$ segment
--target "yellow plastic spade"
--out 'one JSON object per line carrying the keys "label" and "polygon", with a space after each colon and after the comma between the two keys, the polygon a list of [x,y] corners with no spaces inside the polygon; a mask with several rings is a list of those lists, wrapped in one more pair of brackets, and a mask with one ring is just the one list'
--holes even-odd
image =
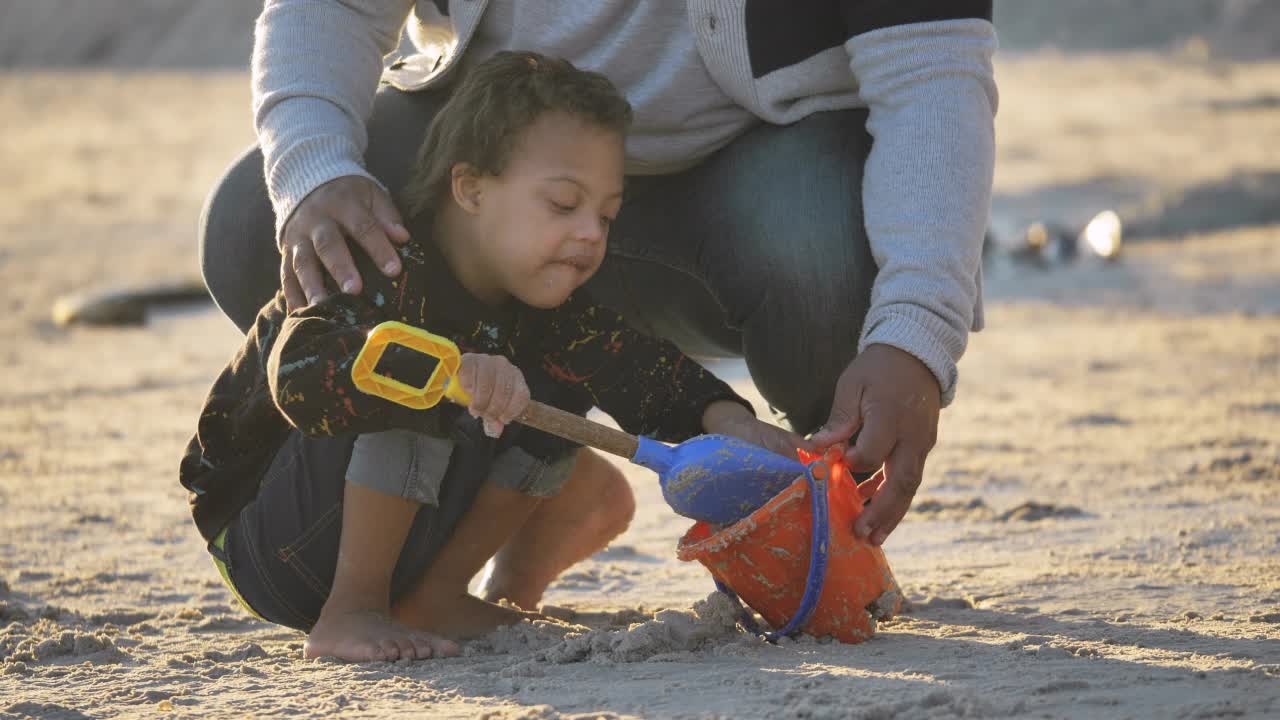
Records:
{"label": "yellow plastic spade", "polygon": [[[380,324],[371,331],[352,368],[352,381],[362,391],[414,409],[426,409],[434,406],[444,397],[457,404],[467,405],[471,400],[459,383],[451,382],[460,368],[461,354],[456,344],[446,338],[404,323],[389,321]],[[439,361],[423,387],[416,387],[376,372],[376,367],[387,349],[393,345],[398,345],[434,358]]]}

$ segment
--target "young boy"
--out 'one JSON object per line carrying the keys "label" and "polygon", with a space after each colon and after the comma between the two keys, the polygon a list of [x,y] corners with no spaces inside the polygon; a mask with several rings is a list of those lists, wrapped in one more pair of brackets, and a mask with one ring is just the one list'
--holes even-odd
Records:
{"label": "young boy", "polygon": [[[573,468],[576,446],[512,422],[532,397],[577,413],[599,406],[629,431],[675,442],[707,432],[730,434],[773,448],[808,446],[800,437],[755,419],[747,402],[671,345],[627,329],[617,314],[572,295],[602,263],[610,223],[622,202],[623,140],[631,108],[604,77],[534,53],[502,53],[472,69],[433,122],[405,199],[413,240],[401,249],[402,273],[392,280],[367,267],[361,295],[339,294],[287,315],[283,292],[262,309],[241,350],[214,384],[181,465],[181,482],[190,490],[193,515],[225,580],[248,609],[270,621],[309,632],[305,654],[354,660],[416,658],[457,652],[454,642],[535,615],[469,595],[468,583],[489,559],[542,553],[556,558],[551,576],[532,579],[506,595],[530,610],[557,573],[598,548],[558,548],[525,536],[519,549],[508,544],[545,497],[554,496]],[[473,400],[467,411],[445,404],[419,412],[358,391],[350,378],[351,366],[370,328],[388,319],[405,322],[450,338],[465,352],[458,378]],[[397,378],[421,385],[424,359],[403,357],[390,363]]]}

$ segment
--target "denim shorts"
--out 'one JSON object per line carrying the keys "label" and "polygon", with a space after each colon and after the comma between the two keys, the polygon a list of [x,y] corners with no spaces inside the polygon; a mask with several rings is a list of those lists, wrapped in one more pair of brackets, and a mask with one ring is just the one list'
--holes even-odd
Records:
{"label": "denim shorts", "polygon": [[[440,488],[457,443],[453,438],[443,438],[406,430],[392,430],[384,432],[360,435],[355,441],[347,468],[346,480],[390,495],[403,497],[425,505],[438,505]],[[552,471],[552,465],[540,461],[518,448],[512,448],[495,456],[489,475],[499,486],[518,491],[528,496],[545,497],[557,494],[567,475]]]}
{"label": "denim shorts", "polygon": [[[390,602],[405,592],[425,573],[473,502],[480,487],[487,482],[535,496],[554,496],[572,471],[577,453],[570,450],[553,460],[536,459],[514,444],[505,447],[482,435],[477,422],[469,432],[452,440],[431,438],[420,442],[409,432],[333,438],[308,438],[296,432],[290,434],[263,476],[258,494],[208,547],[216,565],[238,600],[254,615],[271,622],[309,632],[329,594],[334,577],[342,523],[343,494],[350,470],[364,472],[367,479],[375,469],[388,473],[376,484],[351,477],[353,481],[424,502],[412,525],[393,574]],[[389,451],[375,460],[376,450]]]}

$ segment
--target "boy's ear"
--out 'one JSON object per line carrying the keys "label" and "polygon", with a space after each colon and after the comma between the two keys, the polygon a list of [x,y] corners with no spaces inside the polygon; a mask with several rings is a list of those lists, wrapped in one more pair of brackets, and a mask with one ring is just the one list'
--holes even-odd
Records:
{"label": "boy's ear", "polygon": [[482,194],[482,177],[475,167],[467,163],[457,163],[451,169],[451,192],[453,199],[458,206],[466,212],[472,214],[478,213]]}

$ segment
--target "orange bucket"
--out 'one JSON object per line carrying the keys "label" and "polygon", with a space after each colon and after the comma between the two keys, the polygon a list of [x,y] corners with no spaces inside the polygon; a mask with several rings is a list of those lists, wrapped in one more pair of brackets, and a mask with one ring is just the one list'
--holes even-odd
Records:
{"label": "orange bucket", "polygon": [[[810,617],[797,629],[815,637],[830,636],[847,643],[860,643],[875,634],[877,620],[892,617],[901,607],[900,591],[882,550],[853,534],[854,522],[862,510],[864,499],[842,459],[825,464],[826,474],[818,456],[802,453],[801,458],[815,476],[814,486],[826,490],[828,523],[825,547],[813,548],[813,507],[808,476],[800,476],[793,484],[742,520],[717,530],[706,522],[696,522],[678,543],[679,560],[701,562],[719,583],[730,589],[775,628],[784,628],[801,608],[807,586],[821,587]],[[826,578],[810,578],[810,565],[825,548]]]}

